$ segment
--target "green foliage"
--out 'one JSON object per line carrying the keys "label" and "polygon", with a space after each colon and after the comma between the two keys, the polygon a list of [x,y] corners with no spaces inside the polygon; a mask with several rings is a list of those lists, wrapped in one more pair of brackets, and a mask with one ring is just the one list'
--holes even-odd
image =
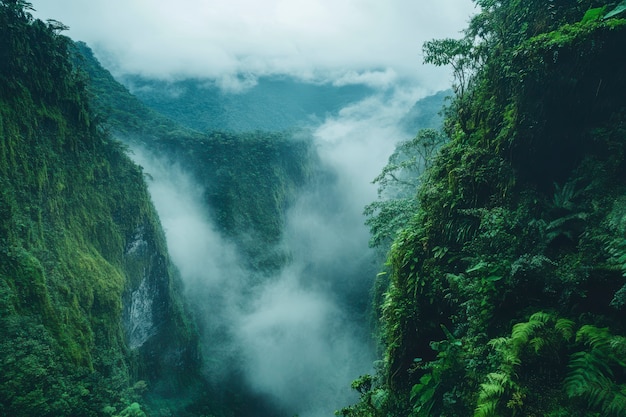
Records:
{"label": "green foliage", "polygon": [[468,87],[469,80],[476,68],[475,63],[471,56],[472,45],[470,39],[464,39],[458,40],[457,39],[445,39],[433,40],[425,42],[423,46],[424,57],[424,62],[438,66],[451,66],[453,70],[456,83],[453,87],[456,94],[460,97],[464,95]]}
{"label": "green foliage", "polygon": [[439,384],[432,374],[425,374],[420,378],[419,382],[412,387],[410,395],[410,400],[415,404],[413,408],[413,414],[417,416],[423,415],[425,416],[429,416],[434,405],[434,396]]}
{"label": "green foliage", "polygon": [[[514,415],[518,410],[523,408],[525,398],[531,396],[529,391],[536,388],[525,386],[523,367],[534,367],[533,363],[538,360],[542,361],[547,359],[558,360],[558,352],[565,342],[572,337],[574,322],[561,318],[557,319],[551,314],[543,312],[537,312],[530,316],[528,321],[514,324],[510,337],[492,339],[489,344],[496,351],[499,365],[497,370],[486,375],[486,382],[481,383],[474,416],[479,417],[496,416],[504,413]],[[535,369],[535,377],[542,374]]]}
{"label": "green foliage", "polygon": [[605,7],[598,7],[596,8],[592,8],[588,10],[587,11],[583,17],[581,21],[582,23],[586,23],[590,21],[597,20],[603,17],[605,9]]}
{"label": "green foliage", "polygon": [[478,399],[478,403],[474,413],[474,417],[492,417],[498,415],[497,410],[500,398],[508,391],[515,388],[515,384],[511,380],[511,375],[500,372],[495,372],[487,375],[487,382],[481,384],[481,387]]}
{"label": "green foliage", "polygon": [[[283,264],[286,255],[278,245],[281,240],[286,210],[294,202],[297,190],[309,183],[317,174],[318,161],[313,151],[310,137],[293,132],[265,132],[233,133],[213,132],[201,141],[184,140],[156,143],[151,145],[176,159],[189,168],[198,181],[205,186],[204,198],[217,225],[222,233],[236,241],[253,269],[264,271],[275,269]],[[329,180],[321,175],[316,179],[323,181]]]}
{"label": "green foliage", "polygon": [[411,388],[409,400],[412,405],[411,416],[417,417],[424,416],[431,416],[434,409],[450,412],[450,410],[458,411],[457,399],[454,391],[448,391],[454,383],[454,379],[460,377],[459,372],[460,365],[463,361],[464,348],[461,340],[457,339],[445,326],[441,325],[442,330],[446,337],[443,341],[433,342],[430,345],[433,350],[437,352],[436,360],[425,364],[421,358],[414,359],[415,372],[424,372],[417,383]]}
{"label": "green foliage", "polygon": [[[212,131],[204,134],[182,126],[148,108],[112,77],[99,63],[85,44],[76,43],[73,60],[88,74],[95,110],[107,118],[107,124],[112,132],[127,143],[141,147],[161,155],[166,155],[174,162],[186,167],[204,189],[203,197],[220,232],[237,242],[251,268],[262,271],[275,269],[284,263],[287,255],[279,245],[287,207],[294,202],[296,190],[308,183],[318,174],[319,165],[313,150],[310,132],[303,130],[276,132],[254,131],[244,132]],[[202,106],[198,105],[191,109],[182,110],[184,118],[197,111],[203,112]],[[320,175],[317,180],[328,181]]]}
{"label": "green foliage", "polygon": [[622,373],[626,367],[626,338],[612,335],[607,328],[600,328],[590,325],[585,325],[580,328],[576,336],[577,342],[582,343],[589,348],[585,351],[580,351],[573,354],[569,366],[569,373],[564,382],[565,391],[570,398],[579,398],[585,401],[590,409],[600,411],[606,416],[621,416],[626,415],[626,384],[617,382],[614,373],[614,369],[620,369]]}
{"label": "green foliage", "polygon": [[372,94],[372,89],[364,85],[349,85],[339,86],[328,83],[306,83],[293,78],[282,76],[268,76],[245,78],[240,78],[242,88],[238,91],[231,91],[213,80],[207,79],[190,79],[172,82],[154,80],[138,76],[129,76],[122,80],[142,102],[183,126],[202,132],[223,131],[239,133],[261,130],[274,132],[302,128],[319,122],[328,114],[335,114],[344,107],[361,100]]}
{"label": "green foliage", "polygon": [[175,273],[168,271],[165,241],[140,170],[125,154],[126,149],[103,132],[91,110],[84,78],[68,58],[71,41],[59,33],[66,27],[56,21],[42,22],[30,16],[31,4],[21,1],[0,1],[0,332],[0,347],[0,416],[100,416],[105,407],[123,408],[140,399],[130,385],[134,377],[145,375],[148,366],[153,379],[167,373],[168,360],[146,351],[130,351],[127,345],[124,304],[142,280],[127,263],[127,248],[141,228],[152,252],[143,259],[143,271],[158,274],[162,289],[160,324],[168,334],[159,341],[163,349],[178,350],[177,367],[188,364],[187,352],[193,350],[193,330],[185,325],[185,313],[180,303]]}
{"label": "green foliage", "polygon": [[141,410],[141,406],[137,403],[132,403],[127,407],[123,410],[122,410],[120,414],[115,416],[116,417],[146,417],[146,414]]}
{"label": "green foliage", "polygon": [[[473,17],[463,39],[432,41],[424,46],[427,63],[453,66],[457,94],[446,111],[445,134],[450,138],[421,177],[416,204],[389,249],[389,285],[383,301],[381,329],[386,346],[382,384],[399,415],[422,414],[458,416],[514,416],[518,415],[577,416],[623,414],[623,311],[626,292],[624,282],[624,203],[626,163],[623,130],[626,111],[624,64],[622,51],[626,36],[625,21],[604,12],[620,6],[605,1],[561,1],[479,0],[480,12]],[[442,349],[449,354],[445,359],[431,350],[431,341],[440,340],[442,323],[461,345]],[[597,330],[608,326],[613,330],[610,334]]]}
{"label": "green foliage", "polygon": [[603,19],[608,19],[616,16],[623,13],[626,9],[626,1],[622,1],[612,10],[605,15],[604,14]]}

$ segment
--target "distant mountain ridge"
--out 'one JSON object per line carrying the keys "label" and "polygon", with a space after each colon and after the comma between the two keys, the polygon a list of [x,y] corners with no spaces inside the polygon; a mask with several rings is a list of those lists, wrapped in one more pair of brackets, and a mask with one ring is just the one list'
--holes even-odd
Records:
{"label": "distant mountain ridge", "polygon": [[329,114],[336,114],[345,106],[363,99],[375,91],[364,85],[335,86],[331,84],[313,84],[286,77],[260,77],[255,86],[238,93],[222,91],[215,83],[206,80],[190,79],[174,82],[168,82],[148,79],[138,76],[130,76],[120,80],[136,96],[148,106],[184,126],[203,132],[218,130],[235,132],[259,130],[276,131],[302,127],[320,122]]}

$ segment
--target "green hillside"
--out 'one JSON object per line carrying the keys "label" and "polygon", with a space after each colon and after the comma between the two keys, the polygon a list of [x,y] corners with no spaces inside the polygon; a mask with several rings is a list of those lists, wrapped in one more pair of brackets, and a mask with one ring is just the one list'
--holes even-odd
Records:
{"label": "green hillside", "polygon": [[139,146],[154,155],[168,158],[172,162],[184,166],[204,189],[204,200],[207,205],[207,213],[211,214],[221,233],[235,240],[251,267],[261,271],[274,269],[282,265],[285,254],[275,246],[280,242],[286,207],[293,202],[298,189],[305,186],[315,171],[318,163],[312,144],[310,133],[306,130],[232,132],[212,131],[204,134],[187,128],[151,109],[115,80],[107,70],[103,68],[86,45],[78,42],[75,61],[88,75],[88,89],[91,93],[96,111],[104,116],[112,133],[130,146]]}
{"label": "green hillside", "polygon": [[[361,396],[361,402],[342,411],[343,416],[626,416],[626,329],[625,325],[626,263],[626,96],[626,59],[622,49],[626,43],[625,3],[599,1],[475,1],[481,10],[470,22],[463,39],[434,40],[423,45],[426,64],[451,65],[455,72],[455,97],[447,108],[443,134],[449,139],[435,158],[422,161],[428,167],[420,178],[409,177],[413,163],[388,167],[381,177],[390,186],[409,179],[420,180],[416,200],[389,249],[384,295],[379,296],[384,354],[377,374],[363,376],[352,384]],[[425,142],[416,141],[407,148],[419,156]]]}
{"label": "green hillside", "polygon": [[2,0],[0,4],[0,335],[0,416],[66,416],[143,415],[139,403],[145,391],[169,390],[173,394],[193,378],[197,360],[195,331],[189,322],[180,298],[178,277],[170,264],[163,234],[149,197],[141,170],[128,159],[121,144],[102,132],[92,112],[85,89],[85,81],[68,59],[69,39],[59,34],[64,26],[54,21],[47,23],[33,19],[27,2]]}

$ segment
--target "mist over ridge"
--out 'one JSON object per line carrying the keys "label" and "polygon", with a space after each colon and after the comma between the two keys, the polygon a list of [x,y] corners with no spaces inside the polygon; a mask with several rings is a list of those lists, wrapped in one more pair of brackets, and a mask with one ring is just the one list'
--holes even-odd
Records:
{"label": "mist over ridge", "polygon": [[[74,39],[84,41],[96,49],[98,58],[118,77],[135,73],[151,79],[174,80],[197,78],[213,79],[226,88],[248,84],[257,77],[283,75],[306,81],[365,82],[371,85],[391,84],[403,80],[411,80],[411,85],[427,85],[434,91],[449,87],[449,71],[420,65],[422,60],[419,49],[423,42],[433,38],[456,37],[475,9],[471,0],[441,0],[437,2],[416,2],[408,0],[385,2],[366,0],[348,1],[312,0],[265,0],[261,3],[248,0],[217,0],[208,3],[196,0],[181,0],[175,3],[160,0],[147,3],[130,3],[118,0],[84,2],[80,0],[34,0],[34,6],[39,17],[56,19],[69,26],[69,35]],[[250,74],[242,79],[240,74]]]}

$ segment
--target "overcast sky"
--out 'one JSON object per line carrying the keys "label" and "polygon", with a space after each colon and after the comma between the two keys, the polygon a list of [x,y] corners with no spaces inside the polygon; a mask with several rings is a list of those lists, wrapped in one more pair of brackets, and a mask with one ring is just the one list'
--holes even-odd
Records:
{"label": "overcast sky", "polygon": [[458,37],[475,10],[471,0],[118,0],[31,0],[38,18],[59,20],[70,27],[68,35],[75,40],[85,41],[93,49],[100,60],[115,74],[136,73],[159,78],[182,78],[187,76],[228,79],[239,73],[255,77],[272,74],[286,74],[308,79],[337,80],[347,83],[357,80],[383,85],[408,78],[433,87],[445,88],[450,81],[449,73],[422,64],[421,44],[431,38]]}

